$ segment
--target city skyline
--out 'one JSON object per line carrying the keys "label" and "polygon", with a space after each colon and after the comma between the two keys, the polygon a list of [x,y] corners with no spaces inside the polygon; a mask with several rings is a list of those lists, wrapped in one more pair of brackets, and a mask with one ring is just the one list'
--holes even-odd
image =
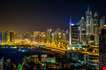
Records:
{"label": "city skyline", "polygon": [[[1,10],[0,19],[1,17],[0,22],[0,31],[5,30],[5,31],[9,30],[12,31],[10,30],[17,31],[34,31],[45,30],[49,28],[58,28],[58,27],[62,29],[67,29],[70,18],[71,15],[72,17],[72,22],[75,23],[79,21],[82,16],[84,16],[85,12],[87,10],[88,4],[93,11],[97,11],[100,16],[105,16],[105,7],[104,9],[105,3],[104,5],[105,1],[104,0],[102,1],[97,1],[95,4],[95,1],[79,1],[75,2],[77,1],[71,1],[67,0],[65,1],[63,0],[59,1],[61,0],[53,1],[47,1],[49,0],[43,1],[42,0],[38,1],[37,0],[35,1],[5,1],[1,2],[1,6],[0,8]],[[103,12],[100,12],[101,11]]]}
{"label": "city skyline", "polygon": [[5,1],[0,1],[0,70],[98,70],[105,67],[106,65],[106,36],[106,29],[105,16],[106,18],[105,0],[53,0],[12,0],[14,1],[7,0],[3,0]]}

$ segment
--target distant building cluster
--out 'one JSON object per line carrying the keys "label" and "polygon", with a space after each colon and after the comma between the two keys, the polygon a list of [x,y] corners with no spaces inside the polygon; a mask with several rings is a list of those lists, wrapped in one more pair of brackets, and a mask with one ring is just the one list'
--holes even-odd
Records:
{"label": "distant building cluster", "polygon": [[33,45],[37,43],[43,43],[52,44],[53,46],[62,47],[67,47],[68,43],[67,38],[67,32],[64,31],[60,29],[52,30],[54,29],[48,29],[47,31],[43,32],[39,31],[29,32],[0,32],[0,44],[3,45],[7,45],[5,44],[10,45],[8,44],[12,45],[14,44],[23,45]]}
{"label": "distant building cluster", "polygon": [[100,30],[103,26],[105,23],[105,17],[104,16],[102,17],[98,16],[97,12],[93,12],[88,8],[86,12],[84,17],[81,17],[80,21],[75,25],[73,26],[69,26],[71,27],[70,31],[71,29],[71,38],[70,36],[71,40],[71,44],[75,44],[78,43],[84,45],[98,45],[99,43],[99,34]]}

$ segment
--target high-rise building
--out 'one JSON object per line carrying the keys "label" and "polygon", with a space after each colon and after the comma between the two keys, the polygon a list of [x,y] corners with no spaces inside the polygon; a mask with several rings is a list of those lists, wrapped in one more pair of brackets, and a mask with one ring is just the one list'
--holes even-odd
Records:
{"label": "high-rise building", "polygon": [[80,25],[73,25],[75,26],[71,26],[71,32],[72,44],[77,44],[79,41],[80,34],[79,33],[79,28],[78,30],[79,26]]}
{"label": "high-rise building", "polygon": [[7,41],[7,32],[2,32],[2,43],[8,42]]}
{"label": "high-rise building", "polygon": [[85,15],[86,21],[85,19],[86,25],[86,39],[87,37],[86,41],[87,39],[86,43],[89,44],[90,38],[94,32],[93,27],[94,29],[94,25],[93,20],[94,20],[92,16],[93,15],[91,10],[88,8],[86,12],[86,17]]}
{"label": "high-rise building", "polygon": [[106,27],[105,27],[102,29],[101,30],[99,41],[99,54],[100,56],[99,55],[100,59],[100,68],[102,68],[102,66],[106,65]]}
{"label": "high-rise building", "polygon": [[93,29],[94,33],[93,31],[92,35],[94,39],[93,38],[94,42],[94,45],[98,45],[99,43],[99,30],[100,26],[98,25],[100,25],[99,18],[97,12],[95,12],[93,17],[94,17],[93,25]]}
{"label": "high-rise building", "polygon": [[80,43],[87,44],[87,45],[90,44],[98,45],[99,43],[99,36],[100,28],[104,25],[105,21],[104,22],[105,18],[104,17],[100,18],[97,13],[98,12],[94,12],[94,14],[90,9],[89,7],[86,12],[86,13],[85,17],[81,17],[81,19],[78,24],[79,24],[80,36]]}
{"label": "high-rise building", "polygon": [[80,34],[79,38],[79,42],[83,44],[83,45],[86,44],[86,25],[85,18],[83,17],[81,17],[81,19],[79,23],[79,36]]}
{"label": "high-rise building", "polygon": [[15,38],[15,32],[10,32],[10,42],[14,42]]}

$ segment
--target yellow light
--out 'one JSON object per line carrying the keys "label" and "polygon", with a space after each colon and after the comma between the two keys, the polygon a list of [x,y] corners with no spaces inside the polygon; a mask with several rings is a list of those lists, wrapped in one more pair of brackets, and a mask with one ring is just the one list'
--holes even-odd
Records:
{"label": "yellow light", "polygon": [[69,48],[68,46],[67,50],[71,50],[70,46]]}
{"label": "yellow light", "polygon": [[75,50],[75,47],[72,47],[72,50]]}

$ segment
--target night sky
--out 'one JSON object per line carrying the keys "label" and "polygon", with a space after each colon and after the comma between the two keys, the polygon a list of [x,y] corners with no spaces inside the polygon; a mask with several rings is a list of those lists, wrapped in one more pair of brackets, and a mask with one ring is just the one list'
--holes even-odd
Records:
{"label": "night sky", "polygon": [[74,23],[78,22],[81,16],[84,16],[84,14],[88,6],[89,5],[93,11],[97,11],[98,12],[100,16],[106,16],[105,2],[106,4],[105,0],[98,0],[92,1],[94,0],[89,1],[91,0],[86,1],[88,0],[32,0],[34,1],[30,0],[12,0],[14,1],[6,0],[2,0],[4,1],[0,1],[0,31],[31,31],[41,30],[42,31],[46,30],[48,28],[56,28],[58,27],[62,29],[66,29],[68,28],[68,24],[70,16],[72,17],[72,22]]}

